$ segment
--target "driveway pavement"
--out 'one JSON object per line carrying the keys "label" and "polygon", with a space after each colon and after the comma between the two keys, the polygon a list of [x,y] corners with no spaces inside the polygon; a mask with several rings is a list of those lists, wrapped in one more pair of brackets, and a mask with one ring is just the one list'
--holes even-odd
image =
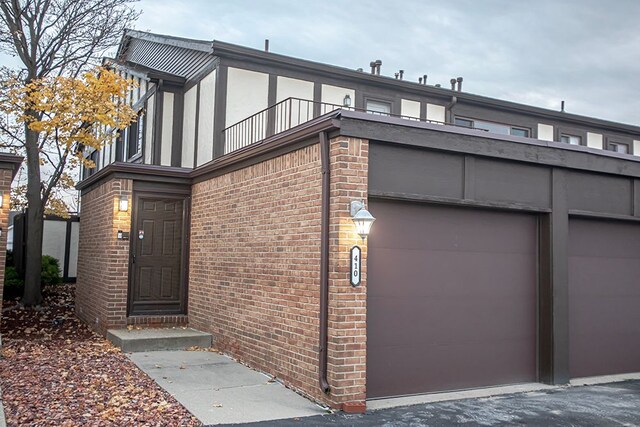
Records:
{"label": "driveway pavement", "polygon": [[454,426],[578,426],[583,427],[640,426],[640,380],[598,385],[574,387],[559,387],[545,390],[492,397],[433,403],[373,411],[363,415],[347,415],[342,413],[309,417],[305,418],[246,424],[250,426],[270,427],[291,426],[429,426],[437,427]]}

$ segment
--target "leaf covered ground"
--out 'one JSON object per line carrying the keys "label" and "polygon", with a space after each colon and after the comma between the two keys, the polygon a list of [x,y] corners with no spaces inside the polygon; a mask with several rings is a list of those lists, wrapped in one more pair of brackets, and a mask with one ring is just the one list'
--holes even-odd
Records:
{"label": "leaf covered ground", "polygon": [[140,425],[163,426],[197,426],[201,424],[187,410],[134,365],[121,351],[94,333],[75,317],[73,309],[73,285],[61,285],[44,291],[45,302],[39,310],[21,308],[17,303],[4,301],[1,326],[2,344],[0,363],[0,379],[4,408],[8,426],[135,426]]}

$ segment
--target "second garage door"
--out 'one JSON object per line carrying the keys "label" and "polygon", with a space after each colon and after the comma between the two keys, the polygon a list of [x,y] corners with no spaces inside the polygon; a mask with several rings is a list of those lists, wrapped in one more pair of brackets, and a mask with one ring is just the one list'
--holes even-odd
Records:
{"label": "second garage door", "polygon": [[367,328],[367,396],[371,398],[536,381],[536,288],[537,220],[535,216],[488,211],[432,206],[422,204],[373,200],[369,209],[378,219],[369,238]]}

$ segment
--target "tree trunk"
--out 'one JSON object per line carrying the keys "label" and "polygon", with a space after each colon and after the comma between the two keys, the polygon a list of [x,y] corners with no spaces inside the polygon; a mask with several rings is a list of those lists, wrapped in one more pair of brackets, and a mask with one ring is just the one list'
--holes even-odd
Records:
{"label": "tree trunk", "polygon": [[41,184],[38,143],[38,133],[32,131],[25,125],[27,168],[27,200],[28,204],[27,217],[26,265],[25,274],[25,288],[22,303],[27,306],[39,305],[42,301],[41,286],[41,271],[44,216],[44,205],[41,194]]}

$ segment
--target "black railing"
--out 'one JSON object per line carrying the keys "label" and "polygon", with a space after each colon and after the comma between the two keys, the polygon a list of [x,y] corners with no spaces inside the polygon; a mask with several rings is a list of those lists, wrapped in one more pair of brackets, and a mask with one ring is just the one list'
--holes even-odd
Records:
{"label": "black railing", "polygon": [[286,131],[325,114],[338,109],[367,112],[368,113],[439,124],[446,123],[412,117],[365,110],[334,104],[319,102],[296,98],[288,98],[222,130],[225,148],[224,155],[263,140],[276,134]]}

